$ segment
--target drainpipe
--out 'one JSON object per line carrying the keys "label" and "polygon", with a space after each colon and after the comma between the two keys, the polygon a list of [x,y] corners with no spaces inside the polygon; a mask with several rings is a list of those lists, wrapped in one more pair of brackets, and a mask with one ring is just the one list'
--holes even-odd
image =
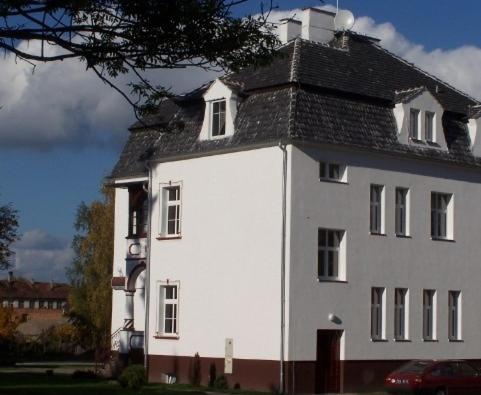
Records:
{"label": "drainpipe", "polygon": [[149,174],[148,179],[148,208],[149,206],[148,215],[147,245],[146,262],[146,272],[144,288],[145,296],[145,314],[144,337],[144,366],[147,372],[147,378],[148,376],[148,352],[149,324],[149,319],[150,297],[150,278],[151,258],[151,247],[152,211],[152,173],[150,165],[146,165]]}
{"label": "drainpipe", "polygon": [[287,173],[287,153],[286,144],[281,141],[279,143],[279,147],[283,153],[282,182],[282,227],[281,250],[281,307],[280,348],[280,386],[279,390],[282,395],[285,391],[284,362],[285,327],[285,274],[286,252],[286,217]]}

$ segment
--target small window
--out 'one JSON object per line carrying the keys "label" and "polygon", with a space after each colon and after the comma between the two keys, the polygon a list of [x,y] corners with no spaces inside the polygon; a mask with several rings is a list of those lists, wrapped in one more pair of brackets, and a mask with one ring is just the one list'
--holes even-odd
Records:
{"label": "small window", "polygon": [[434,125],[435,113],[426,111],[425,114],[425,137],[427,142],[435,142],[435,136]]}
{"label": "small window", "polygon": [[345,166],[337,163],[319,162],[319,176],[320,180],[325,180],[341,182],[345,182]]}
{"label": "small window", "polygon": [[408,229],[408,189],[404,188],[396,188],[395,193],[395,229],[396,235],[401,236],[406,236],[409,234]]}
{"label": "small window", "polygon": [[417,109],[411,109],[410,112],[410,123],[409,134],[410,138],[415,140],[419,140],[419,117],[420,111]]}
{"label": "small window", "polygon": [[226,112],[226,100],[218,101],[212,103],[212,137],[219,136],[225,136]]}
{"label": "small window", "polygon": [[181,232],[181,187],[177,185],[178,186],[171,186],[163,188],[163,192],[162,195],[163,199],[162,220],[162,228],[161,232],[164,236],[169,237],[180,236]]}
{"label": "small window", "polygon": [[384,309],[384,298],[385,288],[375,288],[371,289],[371,340],[381,340],[385,338]]}
{"label": "small window", "polygon": [[396,288],[395,290],[394,323],[394,335],[396,340],[406,340],[408,337],[408,322],[407,299],[408,289]]}
{"label": "small window", "polygon": [[451,239],[453,231],[452,228],[452,195],[443,193],[431,192],[431,236],[435,239]]}
{"label": "small window", "polygon": [[383,205],[384,196],[383,198],[384,187],[380,185],[371,185],[370,192],[370,230],[371,234],[382,234],[384,230]]}
{"label": "small window", "polygon": [[423,339],[428,341],[436,339],[436,313],[435,298],[436,292],[433,290],[424,290],[423,293]]}
{"label": "small window", "polygon": [[161,285],[159,299],[160,301],[159,312],[158,333],[166,336],[178,334],[178,285]]}
{"label": "small window", "polygon": [[141,185],[137,185],[137,186],[129,188],[129,237],[146,237],[147,233],[148,219],[148,197],[147,193]]}
{"label": "small window", "polygon": [[336,280],[340,278],[340,253],[341,249],[340,247],[344,232],[343,231],[326,229],[318,229],[318,275],[319,279]]}
{"label": "small window", "polygon": [[449,322],[449,330],[448,335],[450,341],[461,340],[461,308],[460,303],[461,295],[460,291],[449,291],[449,297],[448,304],[449,312],[448,316]]}

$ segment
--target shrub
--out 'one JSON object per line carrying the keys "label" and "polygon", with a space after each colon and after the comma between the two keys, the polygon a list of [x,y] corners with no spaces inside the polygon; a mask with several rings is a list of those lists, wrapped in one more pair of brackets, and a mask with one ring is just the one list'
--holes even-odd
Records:
{"label": "shrub", "polygon": [[98,375],[92,370],[87,370],[85,371],[81,370],[77,370],[73,372],[71,376],[74,379],[97,379],[98,377]]}
{"label": "shrub", "polygon": [[229,386],[226,377],[223,375],[219,376],[214,380],[214,388],[224,390],[229,388]]}
{"label": "shrub", "polygon": [[198,353],[196,353],[192,364],[191,366],[190,379],[190,383],[194,386],[200,386],[201,382],[201,364],[200,357]]}
{"label": "shrub", "polygon": [[140,365],[130,365],[124,369],[120,376],[118,380],[120,384],[123,388],[126,388],[135,390],[139,390],[142,386],[146,384],[147,380],[146,379],[146,372],[144,366]]}

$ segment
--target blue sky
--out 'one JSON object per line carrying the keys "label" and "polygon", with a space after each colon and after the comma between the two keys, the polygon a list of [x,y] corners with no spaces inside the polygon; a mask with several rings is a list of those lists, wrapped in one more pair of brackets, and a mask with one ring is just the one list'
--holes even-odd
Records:
{"label": "blue sky", "polygon": [[[16,270],[20,274],[37,279],[65,280],[64,270],[71,258],[70,241],[74,233],[73,226],[76,208],[81,201],[89,202],[98,197],[101,180],[109,174],[127,137],[127,128],[134,118],[129,108],[116,93],[104,86],[92,75],[87,75],[82,65],[70,61],[60,65],[40,65],[33,75],[28,65],[15,65],[12,59],[2,59],[0,82],[0,116],[3,125],[0,134],[0,203],[12,202],[20,214],[21,231],[26,237],[18,245],[20,262]],[[353,29],[382,38],[382,45],[475,96],[481,99],[481,82],[476,73],[481,63],[481,25],[478,21],[481,10],[481,2],[472,0],[447,1],[443,0],[340,0],[340,8],[352,10],[358,19]],[[212,74],[195,71],[158,74],[157,81],[170,83],[175,91],[184,91],[212,78]],[[292,1],[278,0],[278,12],[323,4],[318,1]],[[237,9],[240,14],[259,12],[259,2],[251,0]]]}

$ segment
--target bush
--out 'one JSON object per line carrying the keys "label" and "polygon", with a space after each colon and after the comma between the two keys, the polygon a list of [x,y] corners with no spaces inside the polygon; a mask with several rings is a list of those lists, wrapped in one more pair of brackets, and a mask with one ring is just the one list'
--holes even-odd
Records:
{"label": "bush", "polygon": [[227,380],[224,375],[220,375],[222,376],[217,377],[214,382],[214,388],[224,390],[229,388]]}
{"label": "bush", "polygon": [[92,370],[85,370],[87,371],[81,370],[77,370],[73,372],[71,376],[74,379],[97,379],[98,377],[98,375]]}
{"label": "bush", "polygon": [[121,374],[118,380],[120,384],[123,388],[126,388],[135,390],[139,390],[142,386],[146,384],[147,380],[146,379],[146,372],[144,366],[140,365],[132,365],[125,368]]}

